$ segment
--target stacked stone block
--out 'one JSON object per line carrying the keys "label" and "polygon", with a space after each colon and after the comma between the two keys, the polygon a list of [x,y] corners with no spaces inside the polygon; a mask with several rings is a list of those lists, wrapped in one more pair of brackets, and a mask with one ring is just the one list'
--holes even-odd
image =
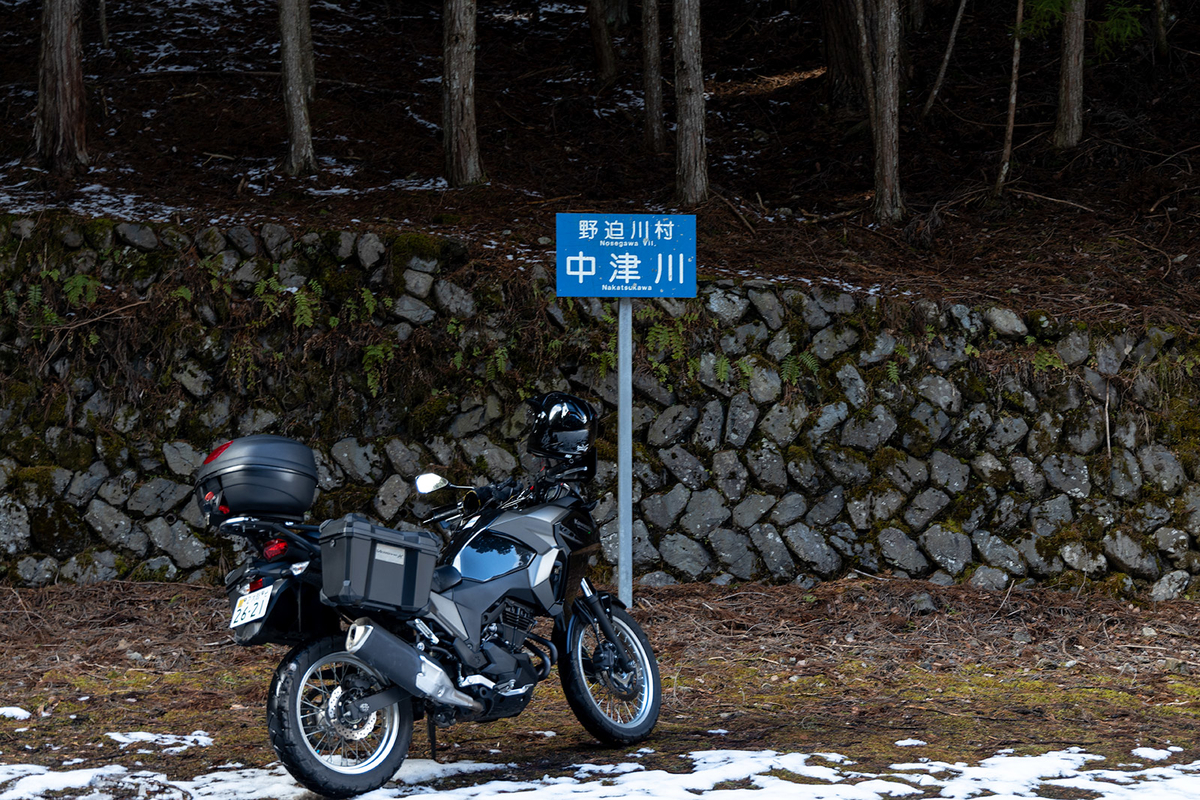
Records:
{"label": "stacked stone block", "polygon": [[[1196,365],[1196,338],[1170,330],[1106,331],[1001,307],[974,308],[773,282],[704,281],[696,301],[637,301],[663,320],[689,319],[686,360],[648,353],[635,378],[634,570],[641,581],[822,581],[855,571],[964,582],[993,591],[1031,582],[1110,582],[1115,591],[1145,590],[1157,601],[1187,593],[1200,569],[1199,393],[1184,376]],[[102,458],[96,419],[140,442],[162,438],[163,430],[139,437],[140,412],[88,379],[73,385],[86,424],[33,430],[0,459],[0,551],[16,581],[34,585],[60,579],[89,581],[133,574],[199,578],[218,553],[206,537],[189,491],[192,473],[210,446],[228,436],[277,431],[290,416],[314,413],[306,408],[252,408],[234,416],[218,351],[183,359],[170,376],[186,393],[173,418],[200,418],[214,434],[205,441],[171,438],[157,447]],[[505,336],[494,315],[479,314],[479,291],[454,279],[455,245],[435,254],[396,254],[377,233],[292,233],[282,226],[206,228],[190,236],[174,227],[123,223],[113,226],[64,225],[55,232],[74,270],[95,270],[108,281],[103,254],[118,246],[183,260],[202,257],[245,292],[269,276],[285,287],[301,288],[308,268],[299,247],[377,284],[399,287],[375,321],[405,342],[421,327],[461,326],[463,344]],[[316,442],[322,494],[358,487],[365,510],[389,525],[412,524],[425,507],[411,491],[411,478],[431,466],[469,465],[494,480],[534,467],[523,455],[524,413],[515,392],[498,386],[458,394],[422,429],[397,438],[382,421],[369,419],[331,440]],[[616,377],[585,365],[522,378],[528,386],[577,392],[615,410]],[[606,558],[614,561],[617,541],[614,463],[600,463],[597,514]],[[606,317],[601,302],[586,300],[539,309],[567,335]],[[31,220],[4,225],[0,246],[39,235]],[[32,356],[37,344],[9,335],[0,347]],[[538,266],[519,278],[552,288],[547,272]],[[142,274],[130,290],[145,295],[156,276]],[[75,524],[78,535],[36,533]],[[614,425],[601,443],[601,454],[612,453]],[[94,454],[66,464],[64,452]]]}

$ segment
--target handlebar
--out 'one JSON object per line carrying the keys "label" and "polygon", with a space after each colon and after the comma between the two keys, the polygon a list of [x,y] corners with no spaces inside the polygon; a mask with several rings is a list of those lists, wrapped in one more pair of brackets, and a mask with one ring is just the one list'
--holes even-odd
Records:
{"label": "handlebar", "polygon": [[422,520],[426,525],[468,517],[487,507],[511,508],[544,496],[546,491],[552,487],[562,485],[576,473],[586,467],[561,465],[544,471],[527,484],[513,478],[470,490],[459,503],[434,509],[433,513]]}
{"label": "handlebar", "polygon": [[436,509],[432,515],[422,520],[423,524],[433,524],[460,517],[464,514],[459,504],[447,506]]}

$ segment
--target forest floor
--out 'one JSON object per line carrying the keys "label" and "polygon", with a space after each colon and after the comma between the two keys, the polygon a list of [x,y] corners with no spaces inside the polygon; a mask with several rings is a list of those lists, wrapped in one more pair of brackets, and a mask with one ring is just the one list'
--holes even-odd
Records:
{"label": "forest floor", "polygon": [[[321,0],[312,9],[319,81],[312,116],[320,174],[290,179],[279,172],[286,136],[279,88],[276,8],[270,0],[109,3],[110,47],[102,48],[93,4],[84,23],[91,171],[65,182],[38,171],[28,157],[36,101],[39,4],[34,0],[0,0],[0,209],[25,213],[61,206],[87,214],[208,224],[278,220],[289,226],[423,230],[463,237],[479,265],[499,278],[533,263],[552,264],[555,211],[660,212],[673,210],[674,158],[642,146],[640,51],[636,20],[615,31],[622,72],[614,85],[597,92],[583,4],[513,0],[480,3],[477,103],[486,185],[453,191],[441,180],[440,89],[441,3],[434,0],[364,0],[352,6]],[[956,3],[932,2],[925,30],[906,36],[900,175],[909,217],[892,230],[871,224],[871,143],[862,114],[829,108],[817,2],[714,0],[703,5],[711,199],[697,209],[701,269],[707,273],[919,295],[938,300],[1039,309],[1091,322],[1173,324],[1193,331],[1200,299],[1200,111],[1193,92],[1200,57],[1186,43],[1200,40],[1196,0],[1173,3],[1171,57],[1155,59],[1141,38],[1108,60],[1088,59],[1086,130],[1081,146],[1062,154],[1048,144],[1057,94],[1057,33],[1024,42],[1013,176],[1001,198],[991,196],[1000,158],[1011,61],[1011,24],[1005,4],[971,5],[964,19],[946,81],[930,116],[918,118],[944,52]],[[669,47],[665,49],[668,115],[672,114]]]}
{"label": "forest floor", "polygon": [[[674,161],[642,147],[636,25],[617,32],[624,71],[615,85],[597,93],[583,6],[565,3],[481,3],[477,92],[486,185],[451,191],[440,178],[440,2],[412,0],[313,3],[319,84],[312,117],[320,174],[292,179],[278,173],[285,140],[278,79],[275,6],[270,0],[109,3],[111,47],[100,48],[95,17],[86,20],[90,172],[68,182],[44,174],[28,159],[37,86],[37,0],[0,0],[0,213],[47,209],[194,225],[281,222],[291,228],[405,229],[460,236],[497,280],[529,264],[552,265],[555,211],[663,212],[673,210]],[[926,121],[916,119],[946,43],[953,3],[932,4],[928,30],[908,38],[910,106],[903,113],[901,179],[910,216],[894,230],[871,224],[871,144],[860,115],[828,109],[816,3],[712,1],[704,3],[712,198],[697,209],[701,269],[711,273],[1042,310],[1088,321],[1200,327],[1200,106],[1193,98],[1198,56],[1180,49],[1156,65],[1140,47],[1087,69],[1088,121],[1084,143],[1066,155],[1048,147],[1057,84],[1056,37],[1026,45],[1014,177],[1002,198],[990,197],[1001,149],[1011,43],[1004,4],[970,6],[941,99]],[[680,754],[713,747],[841,752],[874,770],[908,757],[895,742],[919,738],[922,757],[975,762],[1007,749],[1020,754],[1078,746],[1122,764],[1135,748],[1183,747],[1180,758],[1200,760],[1199,605],[1184,601],[1149,607],[1052,591],[994,594],[908,581],[846,579],[813,588],[703,585],[640,590],[636,611],[660,654],[665,706],[646,766],[674,770]],[[31,720],[0,719],[0,758],[50,766],[117,762],[195,775],[230,761],[258,767],[276,760],[267,743],[262,706],[281,648],[237,648],[228,639],[226,601],[214,587],[121,584],[6,591],[0,611],[0,703],[32,711]],[[557,775],[597,752],[550,680],[520,718],[444,731],[446,758],[507,761],[514,776]],[[220,753],[197,746],[173,755],[120,748],[108,732],[189,733],[197,729],[219,738]],[[1200,41],[1194,1],[1178,3],[1175,42]],[[920,592],[929,593],[935,610],[920,612]],[[429,755],[419,732],[413,756]]]}
{"label": "forest floor", "polygon": [[[1194,676],[1200,668],[1200,605],[1184,600],[1151,607],[1054,591],[991,593],[906,580],[850,578],[804,590],[794,586],[685,586],[639,589],[635,611],[659,656],[664,702],[660,725],[645,744],[604,753],[574,720],[552,675],[521,716],[486,724],[458,726],[439,732],[441,759],[506,764],[483,779],[531,780],[569,774],[581,763],[636,757],[645,769],[683,770],[682,755],[710,749],[842,754],[868,773],[908,759],[977,763],[1003,752],[1024,756],[1080,747],[1114,767],[1137,760],[1134,750],[1171,751],[1173,762],[1200,764],[1200,693]],[[113,764],[189,778],[229,764],[263,768],[276,760],[267,742],[264,705],[272,671],[286,650],[279,647],[240,648],[230,640],[226,599],[216,587],[133,583],[6,590],[0,618],[0,706],[15,705],[32,713],[30,720],[0,719],[0,761],[80,769]],[[185,735],[206,731],[216,746],[182,749],[120,745],[109,733]],[[429,758],[423,727],[414,735],[412,758]]]}

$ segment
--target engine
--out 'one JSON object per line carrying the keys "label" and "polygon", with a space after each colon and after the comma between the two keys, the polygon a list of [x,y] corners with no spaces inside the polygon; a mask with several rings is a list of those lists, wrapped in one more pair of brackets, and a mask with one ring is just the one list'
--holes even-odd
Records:
{"label": "engine", "polygon": [[553,644],[531,632],[536,620],[534,615],[525,605],[506,599],[484,617],[484,631],[481,651],[488,661],[481,671],[482,680],[467,681],[474,684],[474,693],[484,705],[485,711],[480,721],[512,716],[521,712],[528,703],[537,682],[547,677],[555,659]]}

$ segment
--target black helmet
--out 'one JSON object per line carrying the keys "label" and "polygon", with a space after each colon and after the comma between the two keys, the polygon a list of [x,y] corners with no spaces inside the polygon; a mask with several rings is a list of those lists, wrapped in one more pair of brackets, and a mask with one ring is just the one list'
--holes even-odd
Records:
{"label": "black helmet", "polygon": [[551,392],[526,401],[534,410],[534,416],[530,430],[527,445],[528,453],[537,456],[556,459],[571,459],[586,455],[594,444],[597,414],[587,402],[575,396],[560,392]]}

